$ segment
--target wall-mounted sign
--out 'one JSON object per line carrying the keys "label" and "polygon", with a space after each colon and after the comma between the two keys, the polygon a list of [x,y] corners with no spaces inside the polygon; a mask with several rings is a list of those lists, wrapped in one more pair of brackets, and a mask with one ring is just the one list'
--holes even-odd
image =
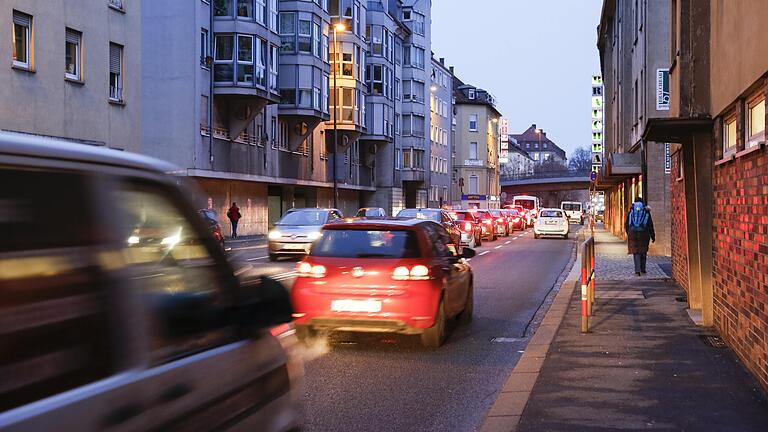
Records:
{"label": "wall-mounted sign", "polygon": [[600,96],[593,96],[592,99],[592,108],[602,108],[603,104],[602,97]]}
{"label": "wall-mounted sign", "polygon": [[464,165],[467,166],[483,166],[483,161],[481,160],[472,159],[470,160],[464,160]]}
{"label": "wall-mounted sign", "polygon": [[602,143],[593,143],[592,146],[592,152],[595,153],[602,153],[603,151],[603,147]]}
{"label": "wall-mounted sign", "polygon": [[665,142],[664,146],[665,166],[665,174],[670,174],[672,170],[672,165],[670,151],[670,144]]}
{"label": "wall-mounted sign", "polygon": [[592,165],[592,172],[599,175],[600,169],[601,169],[601,165]]}
{"label": "wall-mounted sign", "polygon": [[669,75],[669,69],[657,69],[656,90],[657,95],[656,108],[658,110],[669,110],[670,104]]}
{"label": "wall-mounted sign", "polygon": [[602,165],[602,158],[600,153],[593,153],[592,164],[595,165]]}
{"label": "wall-mounted sign", "polygon": [[503,143],[508,142],[509,138],[508,124],[508,120],[507,119],[502,117],[499,122],[499,131],[502,144]]}
{"label": "wall-mounted sign", "polygon": [[487,199],[487,195],[471,194],[464,194],[461,199],[464,200],[471,200],[476,201],[483,200],[483,201]]}

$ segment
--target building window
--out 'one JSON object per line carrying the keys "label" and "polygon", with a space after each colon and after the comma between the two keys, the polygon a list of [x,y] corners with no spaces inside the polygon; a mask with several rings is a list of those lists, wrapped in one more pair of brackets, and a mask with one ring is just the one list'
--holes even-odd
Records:
{"label": "building window", "polygon": [[402,160],[402,164],[403,168],[411,168],[411,161],[412,149],[403,149],[402,152],[402,156],[403,156]]}
{"label": "building window", "polygon": [[122,11],[123,9],[123,5],[122,0],[108,0],[108,2],[109,6]]}
{"label": "building window", "polygon": [[475,99],[476,94],[475,93],[475,89],[468,89],[468,98],[471,99]]}
{"label": "building window", "polygon": [[32,42],[31,38],[32,16],[14,10],[13,13],[13,65],[25,68],[31,68],[31,62],[30,58]]}
{"label": "building window", "polygon": [[65,77],[74,80],[81,80],[81,47],[82,33],[72,29],[66,28],[65,31]]}
{"label": "building window", "polygon": [[312,31],[312,37],[313,55],[318,58],[321,58],[321,39],[322,35],[321,33],[319,24],[313,22],[312,26],[313,30]]}
{"label": "building window", "polygon": [[683,163],[682,150],[680,150],[677,154],[677,167],[676,180],[679,181],[683,179],[684,175],[684,168]]}
{"label": "building window", "polygon": [[123,87],[123,70],[122,66],[123,54],[123,46],[115,43],[110,43],[109,64],[109,99],[115,101],[122,101],[123,99],[122,91]]}
{"label": "building window", "polygon": [[405,66],[415,67],[420,69],[424,69],[425,65],[425,50],[422,48],[414,46],[403,46],[403,57]]}
{"label": "building window", "polygon": [[233,14],[232,5],[233,7],[233,0],[213,0],[214,16],[232,16]]}
{"label": "building window", "polygon": [[277,33],[278,29],[278,19],[279,15],[278,4],[278,0],[269,0],[269,29]]}
{"label": "building window", "polygon": [[214,80],[217,82],[232,82],[233,80],[234,40],[233,35],[217,35],[215,37],[214,71]]}
{"label": "building window", "polygon": [[478,115],[476,114],[470,114],[469,117],[469,131],[476,132],[478,131]]}
{"label": "building window", "polygon": [[478,158],[478,143],[476,142],[470,142],[469,145],[469,159],[473,160],[477,160]]}
{"label": "building window", "polygon": [[329,60],[329,45],[328,26],[324,25],[322,37],[322,48],[321,52],[322,58],[323,61],[328,62]]}
{"label": "building window", "polygon": [[477,194],[478,192],[478,188],[479,180],[478,176],[472,174],[469,178],[469,193],[472,194]]}
{"label": "building window", "polygon": [[317,87],[313,87],[313,91],[312,106],[314,109],[319,111],[321,108],[321,89]]}
{"label": "building window", "polygon": [[747,128],[748,132],[746,148],[752,148],[756,146],[761,142],[765,142],[765,98],[762,94],[748,102],[747,107]]}
{"label": "building window", "polygon": [[270,45],[270,58],[269,81],[269,90],[276,93],[279,92],[278,85],[279,56],[278,51],[278,47],[274,45]]}
{"label": "building window", "polygon": [[383,56],[384,44],[382,35],[383,27],[381,26],[369,26],[370,36],[369,36],[371,43],[371,52],[373,56]]}
{"label": "building window", "polygon": [[302,20],[300,19],[298,24],[298,51],[301,53],[306,53],[308,54],[312,52],[312,22],[308,20]]}
{"label": "building window", "polygon": [[200,41],[200,63],[202,67],[207,68],[208,66],[206,60],[209,55],[210,57],[209,46],[210,48],[209,39],[209,33],[207,29],[201,28]]}
{"label": "building window", "polygon": [[292,88],[288,89],[280,89],[281,98],[280,105],[287,105],[296,106],[296,90]]}
{"label": "building window", "polygon": [[732,115],[731,117],[727,118],[724,123],[723,144],[723,155],[725,156],[735,152],[737,148],[737,131],[736,116]]}
{"label": "building window", "polygon": [[253,1],[255,0],[236,0],[237,4],[237,16],[247,18],[254,18],[254,14]]}
{"label": "building window", "polygon": [[330,94],[329,87],[330,89],[329,82],[329,76],[323,74],[322,105],[322,110],[325,114],[329,112],[329,100]]}
{"label": "building window", "polygon": [[253,44],[254,39],[253,36],[247,35],[238,35],[237,40],[237,51],[238,55],[237,60],[237,83],[252,84],[254,79],[254,67]]}
{"label": "building window", "polygon": [[384,66],[380,65],[369,65],[369,82],[370,94],[375,95],[380,95],[384,94]]}
{"label": "building window", "polygon": [[291,12],[282,12],[279,16],[279,33],[281,37],[281,52],[291,53],[295,52],[296,46],[295,36],[296,30],[295,13]]}

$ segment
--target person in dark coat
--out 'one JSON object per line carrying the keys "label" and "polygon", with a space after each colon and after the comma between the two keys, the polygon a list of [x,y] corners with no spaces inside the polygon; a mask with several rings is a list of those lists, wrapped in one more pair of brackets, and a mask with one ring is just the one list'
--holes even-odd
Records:
{"label": "person in dark coat", "polygon": [[649,245],[651,241],[655,242],[655,233],[652,218],[648,207],[645,206],[642,198],[637,197],[626,217],[625,226],[628,242],[628,253],[633,255],[636,276],[646,273],[646,264]]}
{"label": "person in dark coat", "polygon": [[228,217],[231,223],[232,229],[232,238],[237,238],[237,229],[238,223],[242,216],[239,208],[235,202],[233,202],[227,213],[227,217]]}

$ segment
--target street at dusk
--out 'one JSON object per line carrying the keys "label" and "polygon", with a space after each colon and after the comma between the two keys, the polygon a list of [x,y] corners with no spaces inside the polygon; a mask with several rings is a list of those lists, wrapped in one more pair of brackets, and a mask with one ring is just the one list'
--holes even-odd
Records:
{"label": "street at dusk", "polygon": [[768,113],[768,0],[484,0],[0,0],[0,123],[0,432],[216,432],[445,432],[768,431]]}

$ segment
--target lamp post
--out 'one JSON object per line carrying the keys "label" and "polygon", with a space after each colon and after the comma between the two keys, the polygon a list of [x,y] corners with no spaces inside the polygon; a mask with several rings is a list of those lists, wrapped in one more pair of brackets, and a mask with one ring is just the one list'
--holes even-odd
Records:
{"label": "lamp post", "polygon": [[333,173],[333,202],[334,208],[338,208],[338,193],[337,170],[338,131],[337,124],[339,102],[339,95],[337,84],[337,70],[340,66],[340,54],[338,49],[337,34],[338,31],[343,31],[346,29],[343,23],[338,23],[333,26],[334,50],[333,79],[334,104],[333,127],[334,134],[333,155],[333,163],[332,167]]}

